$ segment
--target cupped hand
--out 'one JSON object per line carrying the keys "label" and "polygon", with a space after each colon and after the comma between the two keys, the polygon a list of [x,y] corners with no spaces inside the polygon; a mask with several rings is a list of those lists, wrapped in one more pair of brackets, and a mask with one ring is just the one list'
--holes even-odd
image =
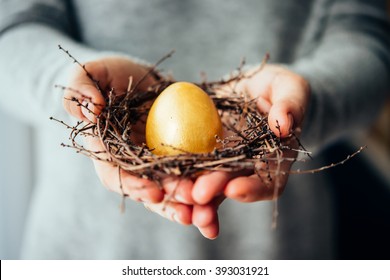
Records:
{"label": "cupped hand", "polygon": [[[67,112],[78,119],[87,122],[96,122],[96,117],[105,106],[105,97],[103,94],[113,88],[116,94],[126,93],[129,82],[129,77],[132,77],[134,83],[143,78],[147,72],[146,67],[141,66],[127,59],[120,57],[110,57],[85,63],[85,70],[80,67],[75,68],[68,88],[65,92],[63,102],[64,107]],[[164,194],[160,187],[154,182],[148,180],[135,177],[108,162],[94,159],[93,161],[98,176],[104,186],[113,191],[126,195],[135,200],[153,202],[158,202],[163,199]],[[109,161],[111,159],[108,153],[104,153],[105,148],[99,139],[92,137],[87,137],[85,141],[88,149],[92,151],[102,151],[99,155],[102,159]],[[154,80],[148,76],[140,85],[140,89],[144,89],[153,84]],[[135,137],[140,137],[137,133],[135,129]],[[78,102],[74,102],[74,98],[78,99]]]}
{"label": "cupped hand", "polygon": [[[112,164],[111,159],[100,140],[94,137],[87,137],[85,142],[88,149],[94,151],[104,151],[98,155],[102,160],[93,160],[96,172],[103,185],[110,190],[126,196],[136,201],[143,202],[146,208],[170,220],[186,225],[194,223],[206,238],[215,238],[218,231],[217,204],[213,201],[204,205],[195,205],[192,196],[193,180],[174,177],[167,177],[161,184],[147,179],[137,177]],[[132,85],[137,84],[141,78],[140,89],[146,89],[156,81],[150,76],[143,78],[149,69],[125,58],[119,57],[109,57],[86,63],[85,68],[90,75],[89,77],[81,66],[75,69],[68,88],[65,92],[63,104],[66,111],[71,115],[82,121],[96,123],[96,117],[105,106],[105,97],[99,88],[106,92],[114,87],[116,93],[124,93],[128,89],[129,77],[132,77]],[[144,142],[144,124],[134,128],[133,135],[136,142]],[[75,97],[79,102],[74,102]]]}
{"label": "cupped hand", "polygon": [[[251,97],[256,99],[257,109],[262,113],[268,114],[268,118],[269,126],[276,135],[282,138],[286,137],[294,130],[301,127],[305,112],[307,108],[310,93],[309,86],[305,79],[284,67],[275,65],[267,65],[260,71],[256,71],[259,69],[251,69],[246,75],[250,78],[243,79],[233,86],[237,92],[244,92]],[[224,196],[242,202],[251,202],[276,199],[280,196],[284,189],[288,179],[288,172],[291,168],[293,160],[297,156],[297,152],[293,150],[278,151],[277,156],[290,159],[279,161],[270,161],[266,169],[260,177],[252,171],[247,171],[235,174],[224,172],[213,172],[199,177],[195,182],[192,191],[192,196],[195,202],[200,205],[206,205],[213,201],[216,197]],[[221,92],[226,92],[232,89],[232,85],[227,85],[228,89],[220,88]],[[296,147],[297,143],[292,139],[289,145]],[[268,175],[272,176],[272,180],[267,180]]]}

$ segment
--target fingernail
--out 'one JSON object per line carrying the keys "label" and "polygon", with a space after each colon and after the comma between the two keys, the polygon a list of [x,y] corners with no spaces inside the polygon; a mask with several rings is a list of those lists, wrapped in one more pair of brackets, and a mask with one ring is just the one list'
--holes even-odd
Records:
{"label": "fingernail", "polygon": [[173,220],[178,223],[180,224],[184,224],[180,219],[178,215],[176,213],[172,215]]}
{"label": "fingernail", "polygon": [[294,119],[291,113],[288,113],[288,129],[289,127],[288,133],[292,131],[293,130],[294,120]]}
{"label": "fingernail", "polygon": [[175,198],[178,202],[184,203],[188,203],[188,202],[181,194],[177,194],[176,193]]}
{"label": "fingernail", "polygon": [[90,103],[86,100],[85,99],[82,103],[81,110],[82,114],[91,122],[94,122],[94,114],[92,113],[94,108],[93,104]]}

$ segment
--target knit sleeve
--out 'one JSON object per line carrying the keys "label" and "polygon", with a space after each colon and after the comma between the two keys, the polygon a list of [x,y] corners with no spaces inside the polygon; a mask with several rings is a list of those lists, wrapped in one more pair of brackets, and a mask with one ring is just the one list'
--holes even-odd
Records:
{"label": "knit sleeve", "polygon": [[312,149],[319,147],[342,135],[366,128],[375,119],[385,99],[389,96],[390,88],[390,41],[389,36],[390,32],[388,18],[386,14],[385,1],[334,1],[324,23],[326,27],[324,33],[315,35],[321,37],[317,46],[308,52],[290,66],[294,71],[299,73],[309,81],[312,94],[309,109],[306,115],[303,129],[302,142]]}
{"label": "knit sleeve", "polygon": [[66,1],[56,0],[14,0],[12,1],[0,1],[0,105],[3,110],[24,121],[41,125],[45,124],[50,116],[55,116],[66,120],[71,117],[62,109],[62,90],[54,88],[56,84],[67,86],[71,72],[75,66],[70,58],[59,50],[58,45],[60,44],[65,48],[70,50],[73,55],[82,62],[88,61],[113,54],[95,50],[76,41],[77,29],[70,17],[69,8]]}
{"label": "knit sleeve", "polygon": [[20,0],[14,0],[12,1],[0,1],[0,34],[4,33],[8,30],[21,24],[32,22],[45,24],[68,33],[72,30],[70,18],[67,14],[68,6],[66,1],[45,0],[47,1],[39,0],[26,1]]}

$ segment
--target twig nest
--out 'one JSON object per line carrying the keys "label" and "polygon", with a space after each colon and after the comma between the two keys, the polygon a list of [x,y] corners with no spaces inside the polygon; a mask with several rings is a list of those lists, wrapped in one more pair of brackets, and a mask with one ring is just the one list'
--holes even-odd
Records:
{"label": "twig nest", "polygon": [[149,112],[146,123],[146,144],[153,154],[160,155],[174,155],[186,153],[208,153],[213,151],[216,147],[218,138],[222,139],[222,124],[217,110],[212,100],[200,87],[188,82],[176,82],[165,89],[157,98],[153,104]]}
{"label": "twig nest", "polygon": [[[243,170],[251,170],[258,175],[274,173],[269,167],[273,162],[283,160],[281,151],[289,148],[288,142],[296,137],[292,135],[282,140],[270,129],[266,115],[262,115],[257,109],[256,100],[248,98],[245,92],[236,92],[233,85],[249,77],[244,74],[241,66],[230,79],[210,82],[204,81],[198,84],[178,82],[162,76],[156,69],[158,62],[141,80],[149,75],[157,81],[145,91],[139,88],[139,83],[130,83],[127,92],[117,92],[113,89],[100,88],[99,84],[81,63],[80,65],[106,98],[105,106],[99,115],[96,115],[96,124],[79,122],[73,126],[59,121],[71,130],[70,137],[71,145],[63,145],[75,149],[79,152],[94,159],[108,162],[136,176],[158,181],[163,180],[166,176],[195,177],[207,171],[218,171],[233,172]],[[83,136],[98,138],[103,150],[89,150],[78,141]],[[80,100],[75,98],[74,102],[90,111]],[[142,125],[146,132],[141,138],[138,132],[143,131]],[[266,62],[266,57],[258,70],[261,71]],[[74,91],[79,96],[83,94],[77,90],[66,88]],[[166,55],[159,63],[170,56]],[[78,61],[66,52],[76,62]]]}
{"label": "twig nest", "polygon": [[[249,99],[245,92],[236,92],[234,85],[249,77],[242,71],[243,63],[229,79],[211,82],[204,81],[196,85],[185,82],[177,83],[171,79],[162,77],[156,69],[161,62],[170,57],[172,53],[167,54],[155,64],[141,81],[149,75],[157,82],[146,91],[138,89],[140,83],[130,84],[127,92],[117,92],[113,89],[101,88],[98,81],[67,51],[58,46],[62,50],[84,69],[86,74],[106,98],[106,106],[96,118],[98,123],[87,123],[79,122],[75,125],[69,125],[60,120],[54,119],[71,130],[69,138],[72,144],[61,144],[74,149],[78,152],[96,160],[106,161],[136,176],[160,181],[167,176],[194,177],[206,171],[218,171],[233,172],[243,170],[249,170],[268,181],[277,176],[288,173],[312,173],[342,164],[360,152],[363,147],[342,161],[316,169],[301,171],[290,171],[280,170],[281,162],[286,161],[295,161],[297,156],[289,156],[290,152],[309,155],[293,132],[287,137],[281,138],[270,129],[267,116],[258,111],[255,99]],[[103,146],[103,150],[90,150],[80,144],[79,137],[96,137]],[[147,118],[146,133],[146,144],[141,143],[135,128]],[[257,71],[261,71],[269,57],[266,55]],[[71,100],[90,111],[79,99],[75,98]],[[78,97],[84,94],[76,89],[61,87],[75,92]],[[222,137],[222,129],[228,133]],[[218,95],[222,88],[224,95]]]}

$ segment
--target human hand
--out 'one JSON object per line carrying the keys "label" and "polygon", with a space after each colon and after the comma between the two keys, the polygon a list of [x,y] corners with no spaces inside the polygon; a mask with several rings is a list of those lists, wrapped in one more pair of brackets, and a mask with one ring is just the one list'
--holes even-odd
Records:
{"label": "human hand", "polygon": [[[106,58],[86,63],[85,68],[91,76],[89,77],[81,67],[77,67],[74,71],[68,88],[65,92],[63,102],[64,107],[67,112],[78,119],[87,122],[96,122],[96,117],[105,106],[105,98],[102,93],[98,89],[96,83],[98,80],[99,86],[102,90],[114,88],[116,93],[122,93],[126,92],[128,85],[130,75],[135,83],[139,80],[147,73],[147,69],[127,59],[115,57]],[[93,160],[97,174],[104,186],[113,191],[126,195],[135,200],[154,202],[158,202],[163,199],[164,194],[160,187],[155,183],[145,179],[140,179],[122,170],[120,176],[122,185],[119,180],[119,169],[108,162],[97,160]],[[98,138],[88,137],[86,140],[86,145],[90,151],[105,151],[104,147]],[[151,77],[147,77],[140,85],[140,89],[145,89],[154,82]],[[142,132],[135,128],[134,137],[140,139]],[[111,159],[107,153],[101,153],[101,158],[108,160]],[[78,98],[78,103],[74,102],[73,98]],[[121,184],[124,188],[120,188]]]}
{"label": "human hand", "polygon": [[[191,224],[192,220],[202,222],[196,227],[208,238],[214,238],[216,233],[209,228],[216,228],[217,215],[214,202],[201,206],[195,205],[191,195],[193,183],[190,179],[181,179],[173,177],[167,178],[160,184],[147,179],[139,178],[107,162],[93,159],[93,161],[97,174],[103,185],[110,190],[129,197],[134,200],[143,202],[146,208],[170,220],[185,224]],[[80,120],[87,122],[96,122],[96,117],[105,106],[105,98],[97,88],[96,84],[88,77],[83,69],[79,67],[74,72],[69,87],[64,96],[64,106],[67,112]],[[116,93],[124,93],[127,89],[130,75],[135,85],[145,74],[147,69],[129,60],[118,57],[111,57],[90,62],[84,65],[95,81],[99,81],[99,88],[108,89],[114,88]],[[86,145],[89,150],[96,151],[104,151],[104,147],[99,139],[92,137],[86,137]],[[134,142],[139,143],[144,142],[144,125],[134,126],[133,132]],[[145,89],[154,83],[153,77],[148,76],[140,85],[140,89]],[[99,157],[108,161],[111,157],[106,153],[100,153]],[[79,103],[71,101],[76,97]]]}
{"label": "human hand", "polygon": [[[257,107],[260,112],[268,114],[268,120],[270,127],[274,133],[282,138],[286,137],[295,129],[300,127],[308,104],[309,96],[309,85],[303,78],[287,69],[283,67],[274,65],[267,65],[260,71],[253,69],[247,73],[250,78],[241,80],[234,86],[237,92],[244,92],[256,99]],[[235,200],[243,202],[250,202],[275,199],[281,195],[287,182],[288,176],[293,160],[286,160],[282,161],[270,161],[268,169],[275,172],[270,174],[274,179],[268,182],[254,174],[246,172],[233,174],[224,172],[213,172],[199,177],[195,182],[192,191],[193,200],[200,205],[210,203],[213,199],[222,195]],[[284,150],[281,156],[292,159],[296,158],[297,152],[290,150]],[[290,145],[294,146],[298,143],[291,142]],[[268,174],[266,172],[263,174],[265,178]]]}

